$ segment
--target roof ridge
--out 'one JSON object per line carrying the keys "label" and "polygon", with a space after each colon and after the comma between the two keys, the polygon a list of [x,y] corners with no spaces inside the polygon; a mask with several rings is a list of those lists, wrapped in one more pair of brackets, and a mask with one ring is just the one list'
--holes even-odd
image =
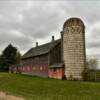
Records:
{"label": "roof ridge", "polygon": [[39,45],[37,46],[39,47],[34,47],[32,48],[37,48],[42,46],[54,43],[62,39],[60,39],[60,38],[56,40],[55,39],[52,43],[52,41]]}

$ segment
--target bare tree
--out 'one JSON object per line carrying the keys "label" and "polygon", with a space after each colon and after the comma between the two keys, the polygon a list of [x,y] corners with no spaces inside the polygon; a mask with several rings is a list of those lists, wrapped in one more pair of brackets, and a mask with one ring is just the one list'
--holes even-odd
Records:
{"label": "bare tree", "polygon": [[98,69],[98,63],[97,59],[90,59],[87,61],[88,67],[89,69],[93,69],[94,70]]}

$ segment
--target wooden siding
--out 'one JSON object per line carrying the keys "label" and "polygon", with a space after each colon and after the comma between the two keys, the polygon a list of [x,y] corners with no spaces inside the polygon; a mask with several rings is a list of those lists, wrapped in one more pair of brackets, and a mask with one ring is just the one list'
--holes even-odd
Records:
{"label": "wooden siding", "polygon": [[61,79],[63,78],[64,74],[64,68],[62,67],[60,68],[53,68],[49,69],[48,74],[50,78]]}
{"label": "wooden siding", "polygon": [[48,67],[49,69],[48,65],[49,67],[48,62],[48,54],[44,54],[46,55],[36,56],[31,58],[25,59],[22,60],[21,64],[22,66],[20,68],[21,73],[24,74],[33,75],[37,76],[48,77]]}
{"label": "wooden siding", "polygon": [[49,57],[49,64],[51,65],[55,63],[60,63],[61,61],[61,43],[58,44],[58,45],[53,48],[50,52]]}
{"label": "wooden siding", "polygon": [[29,63],[38,64],[42,64],[40,63],[48,64],[48,54],[44,54],[44,55],[37,56],[25,59],[22,59],[22,64],[31,64]]}
{"label": "wooden siding", "polygon": [[48,64],[28,64],[30,65],[25,65],[20,68],[22,69],[20,69],[22,74],[25,74],[37,76],[48,77]]}

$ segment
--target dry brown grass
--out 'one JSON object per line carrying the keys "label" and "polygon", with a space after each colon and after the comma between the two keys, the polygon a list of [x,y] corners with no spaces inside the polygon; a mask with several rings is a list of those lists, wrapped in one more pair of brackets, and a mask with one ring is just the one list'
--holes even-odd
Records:
{"label": "dry brown grass", "polygon": [[19,97],[13,96],[3,92],[0,92],[0,100],[24,100],[24,99]]}

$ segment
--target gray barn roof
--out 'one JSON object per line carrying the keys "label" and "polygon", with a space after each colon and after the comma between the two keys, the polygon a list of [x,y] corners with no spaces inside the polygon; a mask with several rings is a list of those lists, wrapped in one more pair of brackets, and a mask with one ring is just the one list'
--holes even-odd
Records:
{"label": "gray barn roof", "polygon": [[56,63],[52,65],[50,65],[50,68],[58,68],[65,67],[63,65],[65,64],[62,63]]}
{"label": "gray barn roof", "polygon": [[51,49],[61,42],[61,39],[59,39],[52,42],[48,42],[50,43],[45,44],[32,48],[22,56],[22,59],[29,58],[31,57],[40,55],[48,53]]}

